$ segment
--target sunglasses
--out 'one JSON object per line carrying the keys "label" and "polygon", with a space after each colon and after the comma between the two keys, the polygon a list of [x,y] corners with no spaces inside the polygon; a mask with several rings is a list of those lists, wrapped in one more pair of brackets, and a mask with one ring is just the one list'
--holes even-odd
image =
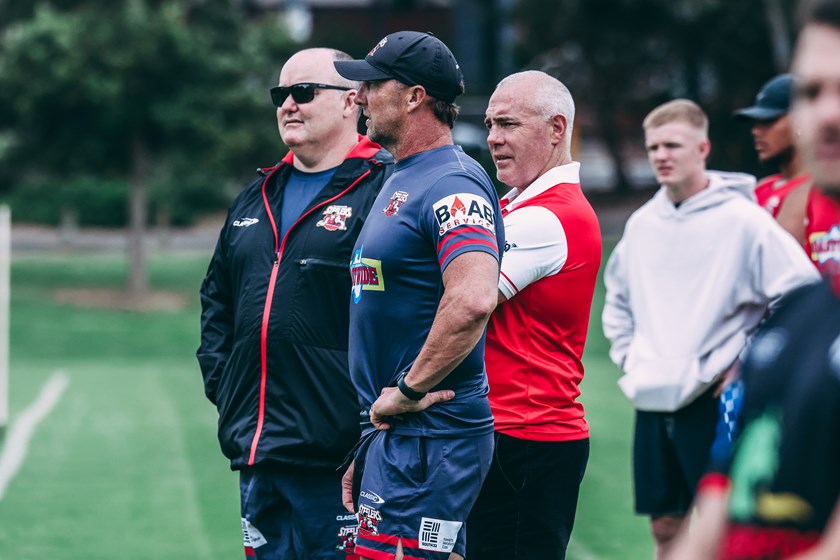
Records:
{"label": "sunglasses", "polygon": [[296,104],[305,104],[314,100],[316,89],[329,89],[346,91],[353,88],[315,83],[300,83],[290,86],[276,86],[270,89],[271,98],[274,105],[280,108],[290,94]]}

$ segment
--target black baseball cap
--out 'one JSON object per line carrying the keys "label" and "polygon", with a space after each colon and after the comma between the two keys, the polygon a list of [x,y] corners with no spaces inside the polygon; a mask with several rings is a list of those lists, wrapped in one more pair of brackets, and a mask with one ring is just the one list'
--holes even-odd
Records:
{"label": "black baseball cap", "polygon": [[408,85],[421,85],[434,98],[450,103],[463,92],[462,86],[463,76],[458,64],[448,47],[432,34],[413,31],[401,31],[388,35],[373,47],[363,60],[335,61],[334,65],[339,74],[345,78],[357,81],[372,81],[390,79],[396,79]]}
{"label": "black baseball cap", "polygon": [[764,84],[757,95],[754,105],[734,112],[736,118],[764,121],[777,119],[789,111],[791,96],[794,80],[793,76],[789,74],[783,74],[773,78]]}

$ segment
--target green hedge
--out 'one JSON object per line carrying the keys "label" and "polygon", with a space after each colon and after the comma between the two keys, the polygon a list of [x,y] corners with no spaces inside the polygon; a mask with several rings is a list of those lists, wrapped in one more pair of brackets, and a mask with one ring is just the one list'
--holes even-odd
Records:
{"label": "green hedge", "polygon": [[[10,205],[14,221],[50,225],[59,225],[63,208],[75,211],[79,226],[110,227],[124,227],[128,222],[128,184],[123,180],[95,179],[80,179],[59,184],[43,182],[17,187],[3,197],[3,201]],[[191,224],[201,215],[226,208],[230,200],[221,187],[196,179],[192,184],[179,184],[177,189],[165,184],[152,185],[149,189],[149,223],[154,224],[163,209],[169,216],[171,225],[182,226]]]}

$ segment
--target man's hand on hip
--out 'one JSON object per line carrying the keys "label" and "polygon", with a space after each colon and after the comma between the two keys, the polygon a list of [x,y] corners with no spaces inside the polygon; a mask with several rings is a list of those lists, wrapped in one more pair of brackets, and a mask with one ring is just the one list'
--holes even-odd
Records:
{"label": "man's hand on hip", "polygon": [[390,428],[389,418],[405,413],[422,411],[434,404],[450,400],[456,395],[453,390],[444,390],[427,393],[419,402],[407,398],[395,387],[387,387],[382,389],[379,397],[370,408],[370,420],[376,429],[385,430]]}

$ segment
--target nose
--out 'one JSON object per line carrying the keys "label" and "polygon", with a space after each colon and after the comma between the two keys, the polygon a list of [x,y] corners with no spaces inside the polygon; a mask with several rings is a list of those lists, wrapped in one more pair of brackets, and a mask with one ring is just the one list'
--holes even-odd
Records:
{"label": "nose", "polygon": [[651,153],[651,157],[655,160],[660,161],[668,158],[669,152],[667,147],[663,145],[658,145]]}
{"label": "nose", "polygon": [[369,90],[369,86],[368,86],[367,82],[362,82],[362,84],[357,91],[355,98],[355,103],[361,106],[366,105],[367,101],[366,97]]}
{"label": "nose", "polygon": [[765,133],[772,124],[772,123],[768,122],[756,121],[750,130],[752,132],[753,138],[757,138]]}
{"label": "nose", "polygon": [[502,144],[504,140],[499,128],[495,126],[490,126],[488,130],[487,144],[491,148],[496,145]]}
{"label": "nose", "polygon": [[278,107],[278,111],[286,112],[292,112],[298,108],[298,107],[293,98],[291,94],[286,97],[286,98],[280,107]]}

